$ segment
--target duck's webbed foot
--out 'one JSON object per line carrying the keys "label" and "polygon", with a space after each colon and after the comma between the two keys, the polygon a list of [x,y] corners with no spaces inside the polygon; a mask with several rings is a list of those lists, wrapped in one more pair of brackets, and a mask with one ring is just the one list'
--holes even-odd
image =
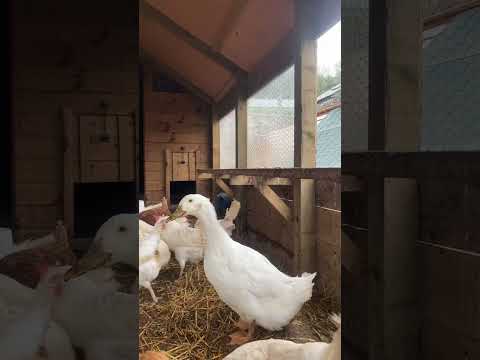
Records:
{"label": "duck's webbed foot", "polygon": [[252,340],[255,330],[255,321],[253,321],[249,323],[245,321],[241,320],[239,320],[236,324],[237,327],[242,329],[229,335],[230,339],[229,345],[241,345],[246,343]]}

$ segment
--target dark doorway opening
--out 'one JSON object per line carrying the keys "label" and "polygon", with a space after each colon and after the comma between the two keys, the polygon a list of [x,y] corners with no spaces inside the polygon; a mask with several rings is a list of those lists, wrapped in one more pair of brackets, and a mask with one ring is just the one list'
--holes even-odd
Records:
{"label": "dark doorway opening", "polygon": [[108,183],[93,183],[75,184],[74,195],[74,239],[74,247],[78,250],[87,249],[90,243],[97,231],[104,222],[114,215],[125,213],[136,213],[138,206],[136,190],[136,183],[132,182],[112,182]]}
{"label": "dark doorway opening", "polygon": [[196,193],[196,181],[171,181],[170,184],[170,199],[171,205],[176,205],[180,202],[183,197],[187,195]]}

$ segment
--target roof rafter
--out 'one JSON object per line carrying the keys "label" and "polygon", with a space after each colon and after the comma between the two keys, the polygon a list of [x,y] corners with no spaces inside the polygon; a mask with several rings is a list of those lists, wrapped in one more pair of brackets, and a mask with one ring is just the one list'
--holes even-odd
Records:
{"label": "roof rafter", "polygon": [[237,77],[246,77],[247,73],[245,70],[222,54],[180,26],[178,24],[148,2],[148,0],[141,1],[140,12],[141,15],[149,16],[164,27],[170,32],[174,34],[190,45],[193,48],[197,50],[233,74]]}

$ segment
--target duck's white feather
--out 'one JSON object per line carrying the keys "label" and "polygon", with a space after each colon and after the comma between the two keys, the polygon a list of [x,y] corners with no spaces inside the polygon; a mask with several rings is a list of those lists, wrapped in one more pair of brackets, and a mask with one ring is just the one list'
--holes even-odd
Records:
{"label": "duck's white feather", "polygon": [[[311,298],[313,284],[312,280],[317,274],[305,274],[300,277],[291,277],[281,272],[264,256],[258,252],[231,239],[222,226],[218,223],[214,207],[207,199],[200,195],[189,195],[180,202],[180,207],[188,213],[197,217],[208,240],[205,252],[204,267],[207,278],[213,286],[222,300],[236,312],[238,313],[242,320],[249,321],[255,320],[257,324],[269,330],[279,330],[289,323],[301,308],[303,304]],[[194,205],[201,202],[201,206]]]}

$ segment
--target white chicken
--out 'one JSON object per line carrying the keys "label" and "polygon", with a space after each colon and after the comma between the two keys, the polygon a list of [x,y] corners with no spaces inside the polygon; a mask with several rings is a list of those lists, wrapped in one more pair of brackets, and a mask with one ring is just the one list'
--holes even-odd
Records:
{"label": "white chicken", "polygon": [[337,324],[338,328],[331,343],[315,342],[303,344],[298,344],[291,341],[277,339],[259,340],[243,345],[224,358],[224,360],[314,360],[341,360],[341,337],[340,318],[335,316],[334,320]]}
{"label": "white chicken", "polygon": [[67,331],[74,345],[86,350],[92,342],[106,339],[123,340],[127,341],[137,337],[138,319],[138,296],[117,292],[108,286],[104,287],[97,285],[86,276],[82,276],[61,284],[61,293],[53,312],[53,319]]}
{"label": "white chicken", "polygon": [[69,267],[48,268],[45,264],[41,269],[42,276],[28,307],[12,307],[2,298],[0,315],[2,324],[0,328],[0,346],[2,358],[13,360],[31,360],[48,353],[48,360],[75,360],[75,355],[68,336],[64,330],[51,321],[51,312],[58,295],[57,288],[58,278],[63,277]]}
{"label": "white chicken", "polygon": [[[206,237],[199,222],[192,228],[186,218],[179,218],[174,221],[167,222],[168,216],[161,216],[155,224],[155,228],[159,231],[170,249],[174,252],[176,259],[180,266],[180,277],[182,276],[187,263],[198,264],[203,258],[206,245]],[[234,221],[238,215],[240,208],[240,203],[234,200],[226,213],[225,218],[218,221],[230,237],[235,228]]]}
{"label": "white chicken", "polygon": [[144,221],[140,219],[139,220],[139,240],[140,242],[144,240],[148,235],[154,231],[154,226],[151,225]]}
{"label": "white chicken", "polygon": [[102,252],[112,254],[112,263],[120,262],[128,264],[138,269],[138,256],[137,258],[138,246],[139,226],[137,214],[119,214],[108,219],[99,229],[96,234],[90,249],[89,252]]}
{"label": "white chicken", "polygon": [[163,241],[158,233],[153,232],[139,244],[139,274],[138,281],[139,285],[145,288],[149,291],[154,302],[158,301],[151,284],[151,282],[157,278],[160,271],[169,261],[171,256],[169,248],[165,242]]}

